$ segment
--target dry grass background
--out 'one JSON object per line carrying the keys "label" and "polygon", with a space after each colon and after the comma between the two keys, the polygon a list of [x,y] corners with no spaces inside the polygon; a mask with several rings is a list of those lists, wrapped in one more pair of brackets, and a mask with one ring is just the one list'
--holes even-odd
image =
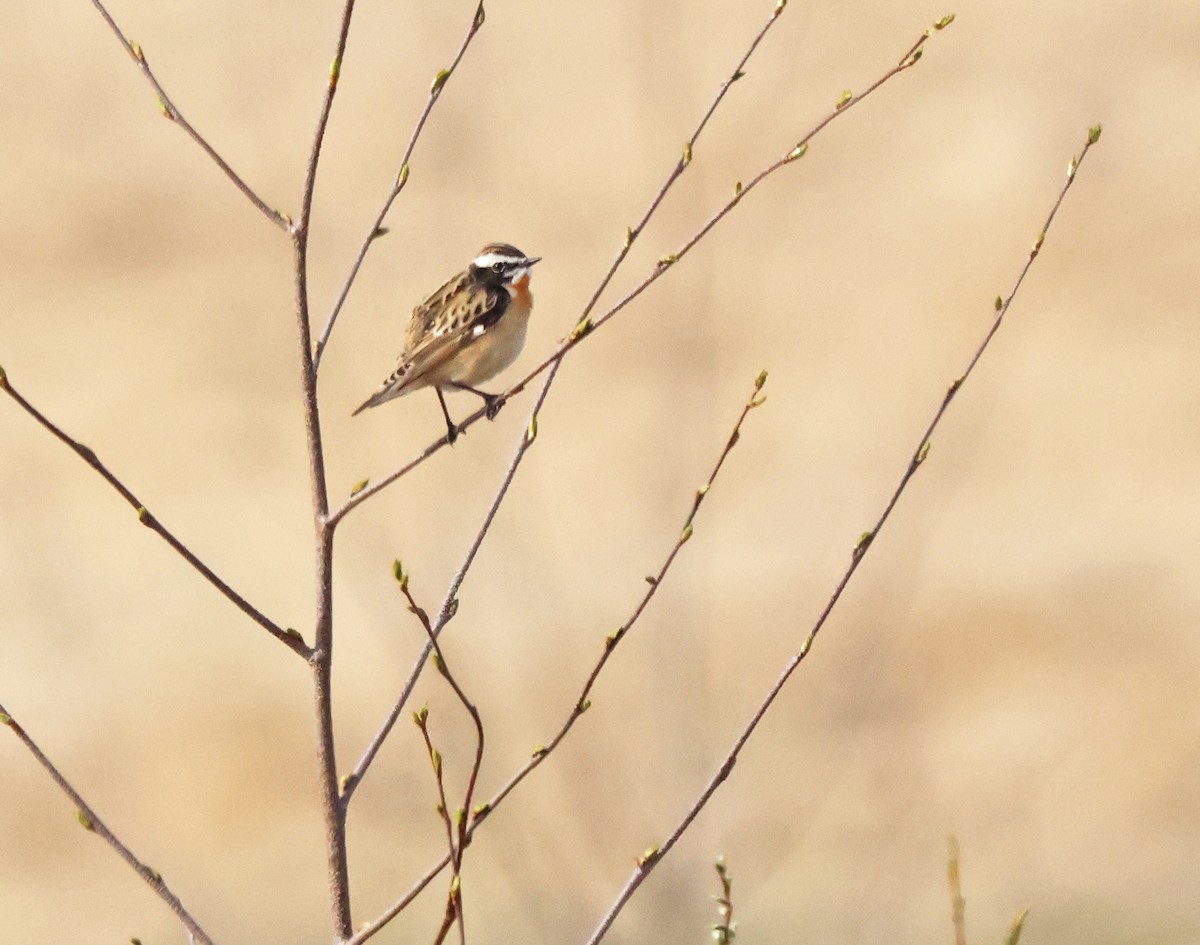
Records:
{"label": "dry grass background", "polygon": [[[668,585],[611,666],[578,732],[481,833],[468,855],[467,918],[475,942],[581,941],[642,852],[674,824],[814,618],[944,390],[986,327],[992,298],[1009,286],[1090,123],[1106,128],[992,352],[953,408],[929,459],[818,646],[722,791],[610,935],[611,942],[699,943],[714,919],[712,857],[728,856],[743,937],[763,942],[949,942],[944,837],[960,835],[972,941],[997,941],[1018,907],[1031,907],[1026,942],[1191,944],[1200,939],[1200,664],[1197,321],[1200,16],[1189,0],[1154,5],[1013,2],[792,4],[696,150],[696,161],[638,247],[617,289],[676,246],[733,186],[785,149],[848,88],[862,89],[941,13],[959,13],[918,67],[832,127],[655,288],[570,358],[541,420],[541,436],[477,565],[444,643],[489,727],[486,794],[555,729],[601,645],[662,559],[760,367],[772,378]],[[8,5],[0,73],[0,361],[27,396],[95,450],[203,557],[275,619],[310,632],[310,529],[287,243],[157,111],[149,91],[87,2]],[[301,663],[232,608],[144,529],[94,474],[5,400],[0,412],[0,696],[130,845],[165,875],[219,942],[325,941],[327,922],[307,675]],[[505,239],[541,256],[528,364],[561,337],[770,3],[497,2],[419,145],[411,182],[344,311],[321,376],[333,493],[406,460],[441,430],[433,396],[415,397],[350,421],[349,412],[389,369],[411,304],[487,240]],[[273,205],[293,212],[337,22],[334,3],[122,3],[111,8],[189,118]],[[404,558],[418,596],[435,606],[511,456],[530,403],[528,394],[347,521],[339,542],[337,718],[343,770],[357,757],[422,641],[389,576],[392,557]],[[360,3],[318,190],[313,250],[316,310],[323,315],[384,192],[433,73],[450,59],[471,3]],[[175,921],[72,813],[15,740],[0,743],[0,925],[3,941],[180,941]],[[443,850],[418,733],[403,724],[359,794],[349,819],[356,920],[371,917]],[[452,773],[466,767],[468,727],[442,685],[422,683]],[[376,941],[423,941],[436,925],[437,894]]]}

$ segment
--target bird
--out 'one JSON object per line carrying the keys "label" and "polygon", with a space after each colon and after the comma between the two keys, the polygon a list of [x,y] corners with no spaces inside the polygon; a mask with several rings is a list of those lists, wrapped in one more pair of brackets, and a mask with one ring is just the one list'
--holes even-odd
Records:
{"label": "bird", "polygon": [[533,300],[529,287],[531,267],[541,261],[506,243],[488,243],[462,272],[452,277],[414,308],[396,369],[382,383],[378,390],[355,410],[352,415],[420,389],[432,387],[437,394],[447,426],[447,442],[452,446],[460,432],[449,415],[443,392],[463,389],[483,398],[488,419],[493,419],[503,405],[502,396],[485,393],[477,387],[510,366],[523,350]]}

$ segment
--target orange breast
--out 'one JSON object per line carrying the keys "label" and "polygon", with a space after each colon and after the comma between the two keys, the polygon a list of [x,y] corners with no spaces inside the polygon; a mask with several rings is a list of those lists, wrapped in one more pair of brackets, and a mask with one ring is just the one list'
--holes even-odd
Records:
{"label": "orange breast", "polygon": [[529,286],[531,280],[527,274],[524,278],[512,284],[512,304],[527,308],[532,305],[532,297]]}

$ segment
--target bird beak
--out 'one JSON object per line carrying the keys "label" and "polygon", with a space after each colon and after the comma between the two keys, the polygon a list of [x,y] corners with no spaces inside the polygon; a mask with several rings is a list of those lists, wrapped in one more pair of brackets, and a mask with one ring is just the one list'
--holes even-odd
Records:
{"label": "bird beak", "polygon": [[541,261],[542,257],[527,257],[524,262],[525,267],[531,266],[540,261]]}

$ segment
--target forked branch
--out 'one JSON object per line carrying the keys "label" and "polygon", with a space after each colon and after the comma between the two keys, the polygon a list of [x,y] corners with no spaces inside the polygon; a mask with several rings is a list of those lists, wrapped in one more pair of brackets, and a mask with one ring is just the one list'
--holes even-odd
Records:
{"label": "forked branch", "polygon": [[[460,850],[468,844],[479,826],[525,778],[544,762],[565,738],[578,720],[591,706],[590,695],[601,672],[619,643],[638,621],[659,589],[683,547],[692,537],[696,517],[733,448],[739,442],[741,428],[750,411],[762,404],[766,398],[760,393],[767,377],[765,370],[755,380],[753,393],[742,409],[708,477],[695,494],[688,514],[679,534],[655,575],[647,579],[647,587],[627,619],[616,632],[606,637],[602,654],[586,679],[580,693],[563,724],[548,744],[535,750],[532,756],[504,785],[490,800],[472,809],[468,805],[469,817],[463,817],[460,822],[462,830],[458,844]],[[453,865],[453,855],[448,854],[430,868],[409,890],[376,919],[361,929],[346,945],[361,945],[403,911],[447,865]],[[430,626],[431,645],[436,646]]]}
{"label": "forked branch", "polygon": [[394,576],[409,605],[409,609],[419,620],[433,649],[435,665],[473,720],[476,733],[476,747],[462,802],[458,807],[452,823],[445,793],[441,755],[434,748],[428,728],[428,710],[423,708],[413,715],[430,755],[438,785],[442,817],[447,831],[449,861],[452,869],[452,873],[443,925],[435,941],[439,945],[456,921],[459,926],[461,940],[465,943],[465,928],[462,909],[461,878],[463,859],[469,841],[468,818],[482,765],[485,742],[484,729],[480,713],[451,672],[426,611],[418,605],[411,592],[408,575],[398,560],[393,565]]}

